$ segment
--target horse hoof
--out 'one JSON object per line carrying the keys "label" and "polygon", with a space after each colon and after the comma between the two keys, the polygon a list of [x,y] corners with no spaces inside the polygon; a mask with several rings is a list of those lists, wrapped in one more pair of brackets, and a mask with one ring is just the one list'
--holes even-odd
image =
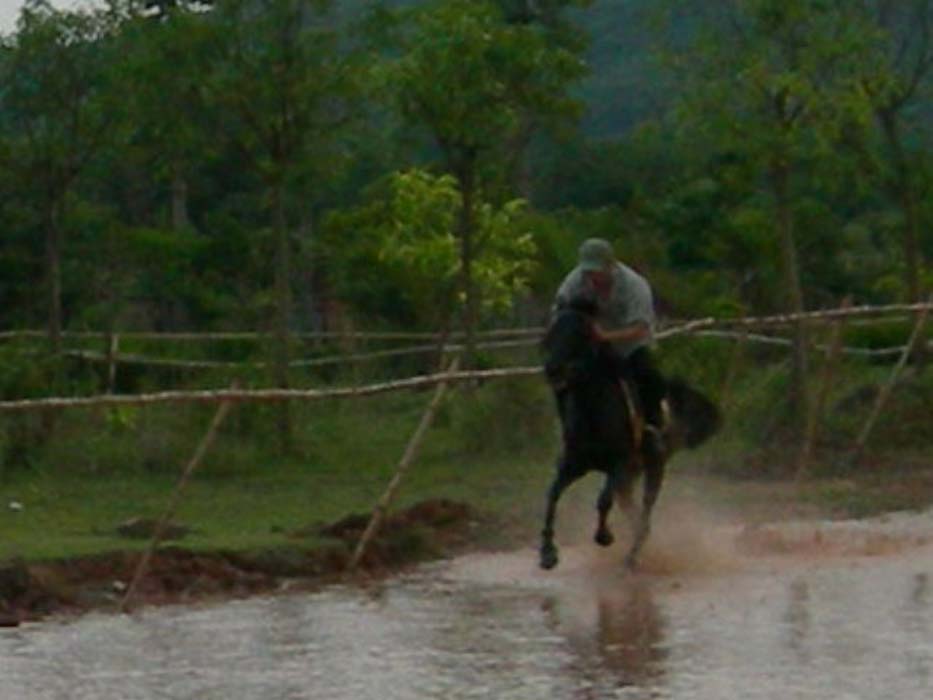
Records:
{"label": "horse hoof", "polygon": [[624,563],[624,567],[627,571],[631,573],[635,573],[637,569],[637,558],[631,554],[625,557]]}
{"label": "horse hoof", "polygon": [[607,530],[601,530],[596,532],[594,536],[594,541],[599,545],[603,547],[607,547],[613,544],[614,540],[614,536]]}
{"label": "horse hoof", "polygon": [[552,570],[558,563],[559,558],[555,549],[551,548],[552,549],[543,549],[540,553],[540,567],[545,570]]}

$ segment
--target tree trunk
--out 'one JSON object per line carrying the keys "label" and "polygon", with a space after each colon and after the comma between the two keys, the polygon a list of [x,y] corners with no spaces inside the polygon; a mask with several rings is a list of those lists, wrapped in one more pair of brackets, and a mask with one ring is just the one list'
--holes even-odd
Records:
{"label": "tree trunk", "polygon": [[[54,367],[51,379],[51,387],[53,395],[62,382],[63,377],[62,348],[62,332],[63,322],[62,299],[62,260],[64,195],[51,197],[46,214],[46,267],[48,298],[48,338],[50,349],[54,359]],[[58,411],[54,409],[40,411],[40,433],[39,442],[44,442],[50,439],[56,427]]]}
{"label": "tree trunk", "polygon": [[476,253],[475,248],[475,230],[474,208],[475,186],[475,158],[466,155],[456,172],[461,191],[462,201],[458,224],[458,234],[461,246],[461,263],[462,285],[465,298],[464,321],[465,346],[464,351],[465,369],[475,368],[476,350],[476,335],[478,320],[478,300],[473,268]]}
{"label": "tree trunk", "polygon": [[532,194],[531,174],[528,167],[527,151],[535,130],[534,120],[528,114],[520,116],[520,125],[508,140],[508,184],[517,192],[519,196],[527,200],[531,200]]}
{"label": "tree trunk", "polygon": [[171,189],[172,199],[171,204],[172,226],[173,231],[182,231],[190,226],[190,221],[188,209],[188,186],[187,181],[180,167],[174,165],[173,170]]}
{"label": "tree trunk", "polygon": [[[276,182],[273,186],[272,194],[275,243],[274,296],[275,301],[273,337],[273,375],[275,386],[282,389],[289,389],[289,362],[290,358],[289,343],[289,321],[291,308],[290,257],[288,230],[284,207],[282,185]],[[282,452],[290,451],[293,445],[290,403],[281,402],[277,422]]]}
{"label": "tree trunk", "polygon": [[[789,195],[790,169],[785,163],[775,163],[771,170],[771,180],[776,206],[776,223],[781,249],[788,308],[789,313],[801,313],[804,309],[803,293],[800,278],[799,265],[793,226],[793,217]],[[804,321],[797,321],[793,328],[792,369],[792,381],[790,393],[790,404],[801,436],[809,422],[809,404],[807,390],[808,362],[807,337]]]}
{"label": "tree trunk", "polygon": [[[924,295],[921,285],[923,270],[923,262],[919,244],[920,234],[920,221],[910,169],[903,146],[896,114],[890,110],[879,110],[878,116],[890,151],[894,173],[890,183],[891,192],[901,209],[904,220],[904,228],[902,240],[902,249],[905,266],[905,282],[908,303],[921,303]],[[916,347],[910,349],[911,356],[922,362],[924,340],[921,336]]]}
{"label": "tree trunk", "polygon": [[62,243],[62,206],[61,199],[56,197],[49,203],[46,215],[46,265],[48,304],[48,339],[52,353],[57,357],[62,352],[62,302],[61,298],[62,290],[61,267]]}

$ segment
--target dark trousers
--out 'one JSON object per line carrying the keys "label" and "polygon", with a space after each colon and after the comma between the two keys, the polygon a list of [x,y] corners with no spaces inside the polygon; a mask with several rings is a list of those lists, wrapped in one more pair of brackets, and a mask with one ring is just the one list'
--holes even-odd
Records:
{"label": "dark trousers", "polygon": [[[656,366],[653,354],[648,347],[640,347],[624,358],[607,343],[604,348],[612,362],[618,377],[630,383],[638,393],[638,397],[646,423],[663,429],[662,401],[666,394],[666,381]],[[559,416],[565,419],[566,390],[554,391]]]}
{"label": "dark trousers", "polygon": [[663,428],[663,420],[661,403],[666,393],[666,381],[656,366],[653,354],[648,347],[641,347],[632,352],[629,356],[624,358],[613,351],[613,362],[620,377],[630,382],[637,390],[646,422],[659,428]]}

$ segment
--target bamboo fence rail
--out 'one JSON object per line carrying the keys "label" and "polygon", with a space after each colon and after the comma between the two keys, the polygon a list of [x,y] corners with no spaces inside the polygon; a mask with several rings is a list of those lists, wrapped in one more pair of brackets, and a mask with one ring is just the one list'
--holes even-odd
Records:
{"label": "bamboo fence rail", "polygon": [[[799,321],[814,320],[825,320],[837,318],[866,319],[883,316],[912,314],[933,308],[933,304],[926,302],[913,304],[867,305],[810,311],[797,314],[780,314],[756,317],[717,318],[711,317],[695,320],[672,320],[665,331],[674,334],[702,328],[725,327],[763,327],[791,325]],[[409,340],[440,341],[444,335],[436,332],[352,332],[327,331],[293,333],[292,337],[298,340]],[[119,334],[122,338],[136,340],[179,341],[232,340],[256,340],[266,337],[264,333],[252,331],[214,332],[162,332],[126,331]],[[477,332],[477,338],[499,339],[506,338],[539,337],[544,331],[543,327],[503,328]],[[8,340],[45,337],[45,332],[38,330],[0,330],[0,340]],[[64,331],[62,338],[93,339],[103,339],[109,337],[108,333],[100,331]],[[464,334],[454,331],[448,337],[452,340],[462,339]]]}
{"label": "bamboo fence rail", "polygon": [[[168,391],[134,395],[112,395],[80,397],[61,397],[0,401],[0,412],[15,412],[46,409],[119,406],[135,406],[178,402],[211,404],[225,401],[240,402],[276,402],[298,400],[338,399],[365,396],[399,390],[424,388],[442,382],[458,382],[534,375],[540,372],[540,367],[523,366],[488,370],[449,372],[415,377],[360,386],[330,389],[283,389]],[[804,313],[728,319],[703,318],[685,322],[661,330],[655,335],[660,340],[687,334],[714,334],[726,337],[730,332],[741,338],[748,335],[748,329],[792,324],[801,320],[833,320],[873,317],[892,313],[927,312],[933,308],[933,303],[904,305],[845,307]],[[303,360],[295,364],[308,366],[357,361],[374,357],[389,357],[394,353],[437,352],[440,348],[444,353],[458,352],[460,345],[446,345],[442,347],[424,346]],[[501,329],[489,333],[486,337],[512,337],[517,339],[486,343],[486,347],[518,347],[537,344],[541,329]],[[238,366],[225,363],[191,362],[161,359],[160,363],[170,366],[223,367]],[[867,355],[903,354],[901,347],[875,350],[852,348],[852,352]],[[770,343],[785,344],[789,340],[761,334],[748,338]],[[204,334],[197,336],[203,339],[222,337],[254,337],[255,334]],[[357,334],[358,337],[412,337],[418,334]],[[108,361],[115,362],[128,356],[110,352]],[[192,339],[194,334],[163,334],[179,338]],[[101,353],[95,358],[102,361],[109,356]],[[718,330],[714,327],[739,329],[735,331]],[[0,333],[0,337],[12,338],[11,333]],[[37,333],[28,330],[18,335]]]}
{"label": "bamboo fence rail", "polygon": [[[779,336],[750,333],[744,333],[737,331],[698,330],[694,332],[693,336],[723,338],[757,343],[767,345],[785,346],[789,347],[794,343],[791,339]],[[845,346],[838,349],[843,354],[867,357],[899,357],[906,346],[895,346],[880,348],[868,348]],[[819,343],[810,343],[812,348],[825,352],[829,349],[828,345]]]}
{"label": "bamboo fence rail", "polygon": [[[72,357],[95,363],[141,365],[146,366],[185,369],[238,368],[263,368],[271,365],[263,361],[241,361],[183,360],[156,358],[130,353],[118,353],[110,354],[101,352],[76,350],[64,352],[66,356]],[[463,346],[459,344],[446,344],[442,346],[434,345],[422,345],[360,353],[349,353],[290,361],[289,366],[294,368],[305,367],[316,367],[406,356],[437,353],[438,351],[449,354],[462,352]],[[531,347],[537,344],[538,339],[532,340],[512,340],[477,343],[477,349],[501,349],[525,347]]]}
{"label": "bamboo fence rail", "polygon": [[130,395],[104,395],[68,398],[54,397],[0,402],[0,413],[10,413],[35,410],[77,408],[101,408],[127,406],[141,406],[174,403],[191,403],[210,404],[226,402],[234,403],[243,402],[271,403],[300,400],[342,399],[362,397],[402,390],[414,390],[433,386],[439,383],[453,383],[539,375],[542,368],[525,366],[501,369],[445,372],[359,386],[329,389],[232,389],[189,391],[169,391]]}
{"label": "bamboo fence rail", "polygon": [[[900,319],[905,310],[926,310],[930,305],[919,304],[881,307],[860,307],[761,317],[729,319],[708,318],[670,323],[655,334],[658,341],[685,334],[747,341],[763,344],[789,346],[793,341],[780,336],[751,333],[749,329],[788,325],[804,319],[836,320],[862,317],[861,322],[883,322],[891,319],[870,317],[886,313],[898,314]],[[160,358],[133,353],[119,353],[112,347],[119,339],[180,340],[257,339],[263,336],[253,333],[171,333],[159,334],[127,332],[110,337],[111,346],[106,353],[90,350],[67,350],[64,355],[93,363],[107,364],[112,375],[114,365],[135,365],[190,370],[232,368],[264,368],[270,363],[259,361],[188,360]],[[345,353],[291,361],[289,366],[295,368],[309,368],[435,353],[451,354],[462,352],[463,346],[455,342],[442,345],[427,344],[365,352]],[[488,340],[477,345],[480,349],[493,350],[536,346],[544,331],[543,327],[491,330],[480,337],[492,338],[510,338],[506,340]],[[321,334],[294,334],[297,339],[321,338],[390,339],[395,340],[438,337],[430,334],[406,333],[358,333],[341,336],[325,333]],[[898,357],[903,351],[903,346],[880,348],[842,347],[841,353],[869,357]],[[36,331],[0,331],[0,339],[41,337],[43,333]],[[76,338],[105,338],[104,334],[93,332],[77,332],[69,335]],[[739,328],[739,330],[721,330],[715,326]],[[816,349],[826,351],[823,345],[813,345]]]}
{"label": "bamboo fence rail", "polygon": [[[401,331],[363,332],[322,331],[320,332],[297,332],[290,334],[295,340],[314,341],[334,340],[339,341],[351,340],[356,341],[364,340],[393,341],[401,340],[412,341],[438,341],[446,336],[435,332],[405,332]],[[268,334],[254,331],[206,332],[171,332],[125,331],[118,333],[122,338],[133,340],[166,341],[227,341],[260,340],[266,338]],[[478,331],[477,337],[490,339],[520,337],[540,334],[544,328],[530,327],[526,328],[507,328]],[[0,331],[0,340],[39,339],[46,337],[46,331],[30,329]],[[66,339],[106,339],[109,334],[103,331],[62,331],[62,337]],[[463,339],[463,332],[452,332],[445,337],[455,340]]]}
{"label": "bamboo fence rail", "polygon": [[[254,361],[182,360],[153,357],[135,353],[101,352],[86,350],[67,350],[63,355],[97,364],[105,364],[112,368],[116,365],[130,365],[188,370],[249,368],[261,369],[271,365],[266,361]],[[360,353],[339,354],[290,361],[289,367],[294,368],[320,367],[436,353],[450,354],[462,352],[463,346],[459,344],[447,344],[443,346],[431,345],[422,345]],[[661,331],[655,335],[659,341],[677,335],[690,335],[738,340],[766,345],[791,346],[792,340],[779,336],[721,330],[705,330],[683,331],[678,328],[676,333]],[[895,346],[880,348],[866,348],[845,346],[840,349],[843,354],[868,357],[899,357],[905,346]],[[477,349],[490,350],[528,348],[536,346],[540,340],[534,339],[491,342],[482,342],[477,345]],[[826,347],[820,344],[811,344],[814,349],[825,351]]]}

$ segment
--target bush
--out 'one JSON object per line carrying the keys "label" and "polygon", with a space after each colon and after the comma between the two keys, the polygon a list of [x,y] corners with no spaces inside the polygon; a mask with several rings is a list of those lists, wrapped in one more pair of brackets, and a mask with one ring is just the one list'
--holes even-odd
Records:
{"label": "bush", "polygon": [[550,390],[541,378],[532,377],[493,381],[474,389],[461,392],[451,404],[450,417],[457,443],[466,451],[487,454],[553,450],[558,435],[556,412]]}
{"label": "bush", "polygon": [[[95,376],[79,366],[74,366],[68,359],[62,360],[48,353],[43,341],[25,340],[7,342],[0,346],[0,400],[20,400],[62,395],[80,395],[96,385]],[[0,475],[34,466],[44,445],[51,436],[58,418],[58,413],[53,411],[33,411],[21,413],[13,413],[0,417]]]}
{"label": "bush", "polygon": [[[849,324],[843,331],[843,345],[868,349],[895,348],[905,346],[913,331],[915,323],[913,319],[896,320],[896,319],[864,325],[857,325]],[[933,338],[933,330],[928,323],[924,331],[927,339]],[[884,357],[884,362],[894,362],[897,358],[896,354]]]}

